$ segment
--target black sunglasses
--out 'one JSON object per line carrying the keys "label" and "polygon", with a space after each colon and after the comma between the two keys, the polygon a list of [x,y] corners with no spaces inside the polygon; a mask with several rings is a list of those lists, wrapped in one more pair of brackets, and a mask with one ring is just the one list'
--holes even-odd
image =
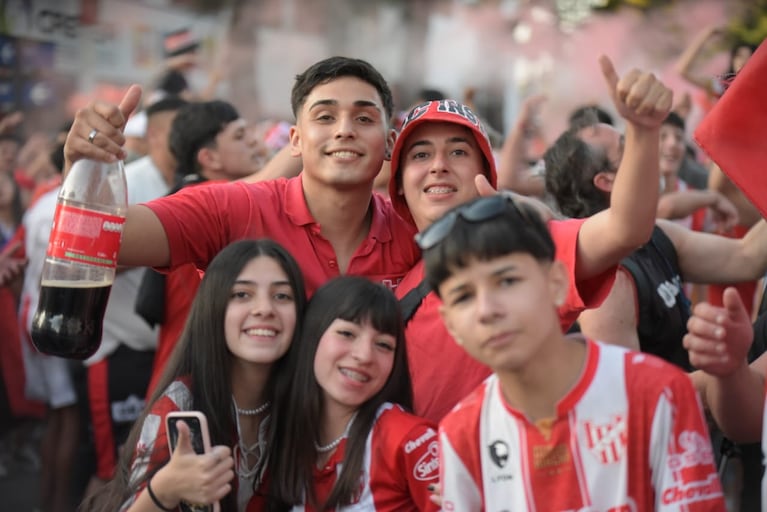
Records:
{"label": "black sunglasses", "polygon": [[484,197],[450,211],[423,231],[415,235],[415,241],[422,250],[429,250],[445,239],[455,225],[456,220],[460,217],[471,223],[478,223],[492,219],[505,212],[509,203],[522,218],[527,219],[511,196],[506,194],[499,194],[491,196]]}

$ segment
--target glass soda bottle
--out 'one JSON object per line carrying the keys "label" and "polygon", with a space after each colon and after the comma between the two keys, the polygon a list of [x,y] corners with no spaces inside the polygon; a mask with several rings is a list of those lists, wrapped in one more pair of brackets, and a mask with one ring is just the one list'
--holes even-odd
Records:
{"label": "glass soda bottle", "polygon": [[104,315],[116,270],[117,260],[127,208],[127,190],[123,162],[105,163],[89,160],[80,160],[73,165],[60,190],[41,278],[41,287],[38,308],[32,320],[31,338],[37,349],[43,353],[74,359],[86,359],[98,349],[101,340]]}

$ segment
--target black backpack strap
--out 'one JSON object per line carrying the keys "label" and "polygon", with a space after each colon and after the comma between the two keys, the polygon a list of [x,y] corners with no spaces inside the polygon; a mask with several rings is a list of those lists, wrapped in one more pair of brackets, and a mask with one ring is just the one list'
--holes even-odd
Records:
{"label": "black backpack strap", "polygon": [[403,320],[406,326],[420,306],[423,300],[431,290],[431,289],[428,283],[424,278],[416,287],[411,290],[403,297],[399,301],[402,312]]}
{"label": "black backpack strap", "polygon": [[678,255],[675,247],[670,239],[661,228],[656,228],[653,232],[650,243],[652,243],[664,257],[674,273],[677,273],[683,280],[683,276],[680,268],[678,268]]}

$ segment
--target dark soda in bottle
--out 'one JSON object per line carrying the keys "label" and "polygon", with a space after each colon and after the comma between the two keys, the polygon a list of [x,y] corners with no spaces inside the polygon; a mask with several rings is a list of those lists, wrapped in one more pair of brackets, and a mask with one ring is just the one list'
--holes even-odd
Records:
{"label": "dark soda in bottle", "polygon": [[79,359],[85,359],[95,352],[100,345],[103,319],[111,287],[100,283],[48,281],[42,283],[39,298],[38,309],[32,323],[32,337],[36,346],[45,353]]}
{"label": "dark soda in bottle", "polygon": [[115,272],[127,206],[127,192],[122,162],[108,163],[82,160],[75,163],[64,181],[58,196],[54,219],[42,272],[40,296],[37,310],[32,321],[31,338],[36,348],[43,353],[75,359],[85,359],[94,353],[100,345],[104,315]]}

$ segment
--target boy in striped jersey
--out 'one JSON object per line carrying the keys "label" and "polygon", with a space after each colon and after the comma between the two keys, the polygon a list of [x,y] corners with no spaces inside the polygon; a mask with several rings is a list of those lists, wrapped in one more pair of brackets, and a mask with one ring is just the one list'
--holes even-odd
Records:
{"label": "boy in striped jersey", "polygon": [[452,210],[417,237],[426,266],[426,279],[442,299],[441,316],[454,339],[474,358],[490,367],[494,373],[440,422],[441,465],[440,476],[444,511],[566,510],[614,512],[662,510],[713,511],[725,508],[700,405],[687,375],[656,357],[586,340],[569,339],[562,334],[557,319],[557,306],[563,302],[568,286],[564,265],[554,259],[555,247],[546,227],[534,211],[501,196],[481,198]]}

